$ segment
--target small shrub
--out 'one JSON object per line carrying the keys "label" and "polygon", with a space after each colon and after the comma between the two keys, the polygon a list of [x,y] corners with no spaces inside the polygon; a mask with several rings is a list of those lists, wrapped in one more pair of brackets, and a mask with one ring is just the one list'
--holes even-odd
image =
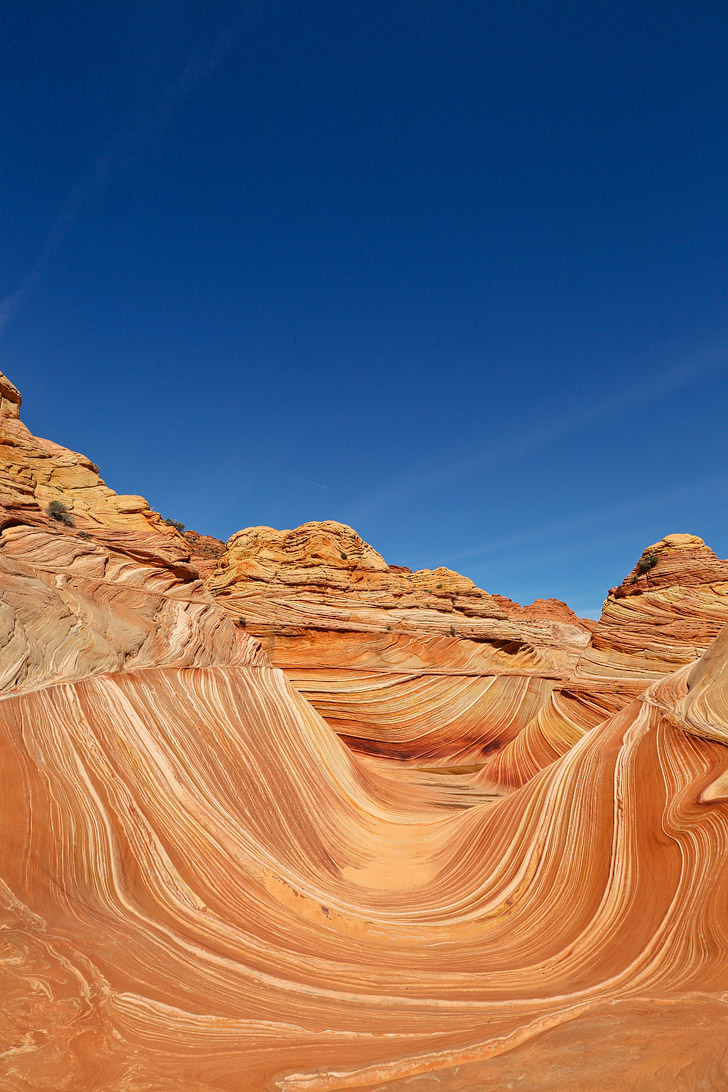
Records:
{"label": "small shrub", "polygon": [[163,521],[166,525],[171,526],[180,533],[184,532],[186,526],[182,522],[169,518],[165,518]]}
{"label": "small shrub", "polygon": [[450,635],[454,637],[456,635],[456,631],[454,625],[451,624],[450,629]]}
{"label": "small shrub", "polygon": [[640,577],[637,574],[633,575],[631,579],[631,583],[634,584],[638,582],[639,578]]}
{"label": "small shrub", "polygon": [[657,565],[658,559],[655,554],[649,554],[641,558],[637,566],[638,573],[645,573],[652,569]]}
{"label": "small shrub", "polygon": [[74,526],[74,519],[67,505],[63,502],[59,500],[51,500],[46,509],[46,512],[49,517],[66,525],[70,526]]}
{"label": "small shrub", "polygon": [[90,533],[86,531],[79,531],[78,533],[78,537],[82,539],[87,540],[91,539],[92,537]]}
{"label": "small shrub", "polygon": [[443,587],[442,583],[439,583],[436,585],[437,589],[441,589]]}
{"label": "small shrub", "polygon": [[341,552],[340,556],[342,560],[346,560],[349,558],[348,557],[347,553],[343,552]]}

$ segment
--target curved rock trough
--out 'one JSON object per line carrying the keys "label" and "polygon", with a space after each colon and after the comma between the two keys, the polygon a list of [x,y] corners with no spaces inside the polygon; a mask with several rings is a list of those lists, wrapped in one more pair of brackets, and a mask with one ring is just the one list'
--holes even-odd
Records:
{"label": "curved rock trough", "polygon": [[[130,513],[81,458],[22,431],[9,387],[0,386],[0,778],[0,1089],[40,1092],[253,1092],[548,1090],[719,1090],[728,1087],[728,629],[722,632],[725,566],[695,540],[665,541],[657,565],[611,594],[595,634],[572,617],[523,618],[455,574],[394,572],[352,537],[353,563],[296,583],[278,555],[249,563],[247,555],[276,552],[257,528],[233,537],[206,586],[189,558],[191,544],[144,506]],[[432,790],[427,762],[460,764],[461,798]],[[521,770],[516,778],[463,770],[494,739],[494,757]],[[579,682],[588,714],[567,739]],[[553,748],[547,763],[532,750],[536,723]],[[685,628],[652,627],[677,602]],[[374,694],[366,717],[353,713],[369,676]],[[47,515],[51,498],[68,505],[74,524]],[[388,718],[385,676],[396,676],[389,694],[397,712]],[[321,551],[343,531],[324,526]],[[292,680],[274,663],[288,658]]]}

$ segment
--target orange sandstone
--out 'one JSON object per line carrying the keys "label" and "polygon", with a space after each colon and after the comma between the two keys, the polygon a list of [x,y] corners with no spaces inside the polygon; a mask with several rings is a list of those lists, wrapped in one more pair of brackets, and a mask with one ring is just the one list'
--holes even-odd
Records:
{"label": "orange sandstone", "polygon": [[[517,790],[496,800],[474,795],[453,808],[412,790],[413,781],[390,779],[352,753],[222,605],[203,585],[177,538],[142,528],[105,528],[97,516],[92,540],[48,517],[38,500],[31,441],[27,474],[18,458],[0,513],[0,926],[0,1083],[13,1092],[321,1092],[346,1089],[462,1092],[518,1086],[544,1092],[715,1090],[728,1086],[724,1043],[728,971],[728,628],[704,652],[653,683]],[[462,584],[460,595],[484,609],[471,617],[479,636],[457,653],[503,664],[510,653],[524,666],[567,663],[576,646],[549,653],[547,621],[497,647],[510,621]],[[413,613],[413,642],[440,641],[439,620],[384,587],[379,592]],[[348,582],[328,605],[311,579],[312,605],[355,614]],[[293,597],[288,593],[270,609],[293,627]],[[382,632],[360,618],[350,634]],[[441,645],[427,653],[443,669]],[[386,609],[367,600],[367,618]],[[265,610],[250,598],[262,629]]]}
{"label": "orange sandstone", "polygon": [[299,690],[348,742],[364,752],[393,755],[422,765],[463,766],[478,764],[486,753],[507,743],[537,713],[558,681],[567,677],[589,638],[589,629],[564,605],[552,601],[545,609],[528,612],[477,588],[471,580],[445,568],[413,572],[403,567],[391,566],[351,528],[331,520],[282,531],[264,527],[247,528],[233,536],[208,584],[215,597],[259,639],[274,664],[284,669]]}

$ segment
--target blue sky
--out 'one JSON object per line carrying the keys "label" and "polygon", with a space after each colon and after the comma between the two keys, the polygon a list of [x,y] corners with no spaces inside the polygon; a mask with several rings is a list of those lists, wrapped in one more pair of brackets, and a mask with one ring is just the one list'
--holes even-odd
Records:
{"label": "blue sky", "polygon": [[144,494],[163,513],[223,539],[247,524],[292,527],[311,518],[349,522],[392,563],[457,568],[488,589],[524,601],[553,594],[592,616],[646,545],[675,530],[700,534],[720,555],[728,555],[728,80],[728,10],[724,4],[389,0],[202,4],[183,0],[107,5],[5,5],[0,25],[10,49],[3,64],[0,266],[0,366],[22,390],[28,427],[92,457],[113,489]]}

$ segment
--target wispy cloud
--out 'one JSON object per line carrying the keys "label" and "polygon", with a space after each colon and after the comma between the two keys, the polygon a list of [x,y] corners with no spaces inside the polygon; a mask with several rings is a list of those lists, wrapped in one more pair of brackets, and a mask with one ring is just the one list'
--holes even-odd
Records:
{"label": "wispy cloud", "polygon": [[181,109],[193,93],[212,78],[219,67],[234,50],[251,15],[251,4],[242,6],[235,20],[220,34],[211,48],[203,55],[193,54],[176,79],[171,83],[157,103],[140,112],[129,126],[119,131],[108,143],[86,171],[78,178],[65,198],[59,214],[48,232],[36,261],[15,287],[0,300],[0,337],[45,273],[51,261],[85,208],[102,194],[111,179],[130,166],[143,148],[156,138],[174,114]]}
{"label": "wispy cloud", "polygon": [[294,480],[302,482],[325,490],[330,491],[330,487],[326,486],[322,484],[305,478],[299,477],[295,475],[287,474],[287,478],[288,477]]}
{"label": "wispy cloud", "polygon": [[[538,543],[541,548],[546,540],[566,536],[574,536],[574,555],[583,551],[585,534],[606,526],[623,525],[627,519],[651,511],[674,507],[682,502],[698,500],[703,497],[719,498],[728,488],[728,475],[724,472],[706,477],[697,482],[684,483],[679,486],[648,494],[640,493],[639,497],[628,503],[607,508],[594,508],[576,515],[548,522],[516,534],[482,543],[443,558],[443,565],[467,560],[473,562],[495,558],[516,548]],[[565,556],[563,547],[551,556],[540,548],[535,559],[528,564],[532,567],[541,567]],[[692,532],[691,528],[668,526],[664,533],[686,531]],[[514,568],[522,568],[523,563],[520,556]]]}
{"label": "wispy cloud", "polygon": [[651,375],[649,381],[629,387],[610,399],[603,399],[575,413],[557,418],[549,417],[540,425],[510,436],[508,442],[454,459],[445,455],[435,461],[431,454],[428,467],[424,468],[420,459],[416,467],[396,473],[382,486],[357,498],[347,509],[347,520],[354,525],[383,510],[438,491],[457,482],[480,476],[499,467],[528,456],[609,419],[657,401],[693,384],[708,373],[726,368],[728,364],[728,350],[722,346],[702,351],[699,358],[686,361],[657,375]]}

